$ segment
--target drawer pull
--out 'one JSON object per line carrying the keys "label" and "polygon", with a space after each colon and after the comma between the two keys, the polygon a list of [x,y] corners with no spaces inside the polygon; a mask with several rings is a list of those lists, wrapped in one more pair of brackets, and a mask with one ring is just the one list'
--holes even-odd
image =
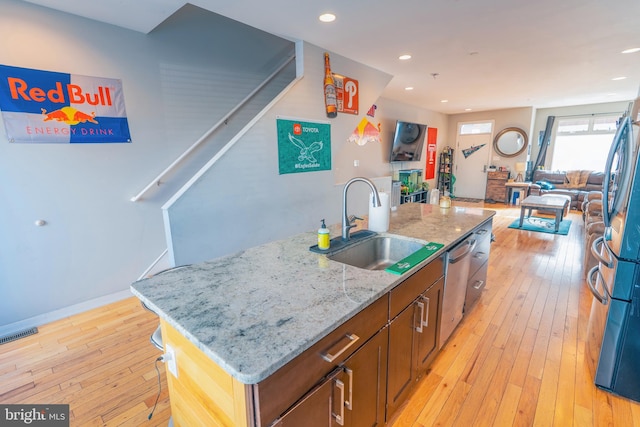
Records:
{"label": "drawer pull", "polygon": [[471,286],[478,291],[484,284],[484,281],[482,280],[476,280],[476,285]]}
{"label": "drawer pull", "polygon": [[481,258],[485,257],[487,255],[483,252],[476,252],[478,253],[474,254],[474,258],[478,259]]}
{"label": "drawer pull", "polygon": [[335,418],[337,423],[342,426],[344,426],[344,414],[345,398],[344,383],[337,379],[335,381],[336,385],[340,391],[340,400],[339,404],[340,410],[340,414],[333,414]]}
{"label": "drawer pull", "polygon": [[418,301],[416,302],[417,306],[421,309],[420,314],[418,325],[415,329],[418,333],[422,333],[423,331],[423,321],[425,308],[424,303]]}
{"label": "drawer pull", "polygon": [[353,408],[352,404],[353,400],[353,370],[349,369],[350,368],[345,368],[345,372],[347,373],[349,384],[348,401],[345,401],[345,405],[347,409],[352,410]]}
{"label": "drawer pull", "polygon": [[427,297],[423,296],[422,299],[425,301],[426,305],[424,316],[422,323],[422,326],[427,327],[429,326],[429,317],[430,299]]}
{"label": "drawer pull", "polygon": [[350,341],[336,353],[332,354],[328,352],[324,354],[322,354],[322,358],[328,362],[331,363],[350,347],[356,343],[359,339],[358,335],[352,334],[347,334],[344,336],[350,340]]}

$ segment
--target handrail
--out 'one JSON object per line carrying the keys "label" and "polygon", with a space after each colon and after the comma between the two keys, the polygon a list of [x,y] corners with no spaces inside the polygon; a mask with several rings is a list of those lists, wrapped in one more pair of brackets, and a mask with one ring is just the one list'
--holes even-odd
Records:
{"label": "handrail", "polygon": [[171,170],[194,150],[207,138],[224,123],[226,123],[229,118],[245,104],[259,91],[295,59],[295,55],[292,55],[279,67],[271,74],[259,85],[214,125],[190,147],[164,170],[141,191],[129,200],[136,203],[139,200],[155,185],[159,186],[163,177],[168,174]]}
{"label": "handrail", "polygon": [[144,279],[147,275],[158,263],[168,252],[168,248],[165,248],[161,255],[157,257],[149,267],[138,277],[137,281]]}

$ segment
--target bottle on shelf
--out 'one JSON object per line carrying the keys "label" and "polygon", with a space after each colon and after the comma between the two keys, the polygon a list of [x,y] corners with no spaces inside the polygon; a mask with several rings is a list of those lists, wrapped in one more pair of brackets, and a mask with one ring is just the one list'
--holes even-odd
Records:
{"label": "bottle on shelf", "polygon": [[331,118],[335,118],[337,115],[337,97],[336,92],[335,81],[333,75],[331,71],[329,55],[326,51],[324,54],[325,71],[324,82],[324,89],[325,105],[327,117]]}

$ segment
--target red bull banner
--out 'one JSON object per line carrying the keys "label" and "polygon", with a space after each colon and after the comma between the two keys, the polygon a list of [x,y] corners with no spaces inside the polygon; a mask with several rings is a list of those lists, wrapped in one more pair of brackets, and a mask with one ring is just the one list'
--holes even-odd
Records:
{"label": "red bull banner", "polygon": [[14,143],[127,143],[131,141],[125,107],[121,80],[78,75],[0,65],[0,107],[8,140]]}

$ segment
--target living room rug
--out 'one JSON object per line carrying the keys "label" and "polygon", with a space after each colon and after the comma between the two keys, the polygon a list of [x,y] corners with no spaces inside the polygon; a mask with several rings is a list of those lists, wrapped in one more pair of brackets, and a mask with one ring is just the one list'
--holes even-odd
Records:
{"label": "living room rug", "polygon": [[529,231],[548,233],[552,234],[567,235],[571,225],[571,220],[565,219],[560,223],[558,232],[555,231],[555,220],[552,218],[545,218],[530,216],[532,217],[524,218],[522,227],[519,227],[519,218],[513,221],[507,228],[511,228]]}
{"label": "living room rug", "polygon": [[482,199],[466,198],[460,197],[456,197],[454,196],[453,200],[456,201],[464,202],[479,203],[483,201]]}

